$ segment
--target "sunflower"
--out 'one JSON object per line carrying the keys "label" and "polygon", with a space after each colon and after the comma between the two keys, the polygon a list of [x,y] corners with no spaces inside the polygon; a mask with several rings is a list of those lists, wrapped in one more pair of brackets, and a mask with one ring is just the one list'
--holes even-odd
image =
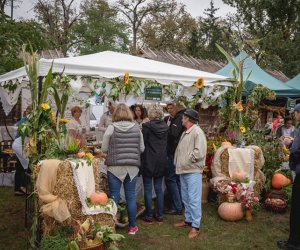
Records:
{"label": "sunflower", "polygon": [[241,101],[237,102],[239,103],[233,104],[234,108],[240,112],[244,111],[243,110],[243,107]]}
{"label": "sunflower", "polygon": [[65,118],[61,118],[60,121],[60,123],[65,124],[66,124],[70,121],[69,120]]}
{"label": "sunflower", "polygon": [[92,159],[95,157],[89,152],[88,151],[85,155],[87,158]]}
{"label": "sunflower", "polygon": [[124,76],[124,84],[127,85],[129,84],[129,74],[127,71]]}
{"label": "sunflower", "polygon": [[199,77],[196,82],[195,86],[197,86],[195,87],[199,89],[203,88],[204,84],[204,77]]}
{"label": "sunflower", "polygon": [[241,126],[240,129],[241,133],[245,133],[246,132],[246,128],[243,126]]}
{"label": "sunflower", "polygon": [[43,103],[42,102],[41,107],[44,111],[48,111],[50,109],[50,105],[47,103]]}

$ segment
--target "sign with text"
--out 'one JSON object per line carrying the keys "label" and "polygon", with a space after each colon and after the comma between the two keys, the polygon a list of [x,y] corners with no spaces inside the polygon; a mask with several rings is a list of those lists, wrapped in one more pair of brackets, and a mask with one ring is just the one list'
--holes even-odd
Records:
{"label": "sign with text", "polygon": [[294,109],[294,108],[296,105],[296,100],[294,99],[288,98],[287,103],[287,109],[290,110]]}
{"label": "sign with text", "polygon": [[162,88],[160,87],[151,87],[149,88],[145,88],[145,100],[161,101],[162,99]]}

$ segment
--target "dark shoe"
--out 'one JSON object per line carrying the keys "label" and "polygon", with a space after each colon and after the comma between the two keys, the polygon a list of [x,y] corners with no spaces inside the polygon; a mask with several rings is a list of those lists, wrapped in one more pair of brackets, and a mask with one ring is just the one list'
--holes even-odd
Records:
{"label": "dark shoe", "polygon": [[183,214],[182,211],[171,210],[167,210],[166,212],[165,210],[165,214],[172,215],[182,215]]}
{"label": "dark shoe", "polygon": [[153,218],[145,216],[142,218],[142,219],[144,223],[150,225],[154,224]]}
{"label": "dark shoe", "polygon": [[21,191],[15,191],[14,195],[17,196],[25,196],[25,193]]}
{"label": "dark shoe", "polygon": [[279,249],[290,250],[300,250],[300,246],[298,246],[288,243],[288,241],[277,241],[277,246]]}
{"label": "dark shoe", "polygon": [[163,217],[158,217],[156,216],[155,218],[158,224],[163,224],[163,221],[164,223]]}

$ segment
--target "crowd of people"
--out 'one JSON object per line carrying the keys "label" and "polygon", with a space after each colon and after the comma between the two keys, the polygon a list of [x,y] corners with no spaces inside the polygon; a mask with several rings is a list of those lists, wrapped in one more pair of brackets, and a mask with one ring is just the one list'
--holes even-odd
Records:
{"label": "crowd of people", "polygon": [[[138,230],[136,223],[137,206],[136,201],[136,185],[138,176],[142,175],[144,190],[145,214],[142,219],[146,224],[163,223],[163,214],[178,215],[184,214],[185,220],[175,224],[174,227],[190,228],[188,238],[195,238],[199,233],[202,213],[201,209],[202,181],[202,172],[205,165],[206,152],[207,148],[206,136],[198,124],[199,114],[195,109],[186,109],[182,106],[168,103],[166,109],[169,115],[165,117],[162,105],[151,105],[146,109],[141,105],[136,105],[129,108],[127,105],[108,102],[107,106],[108,110],[101,117],[97,133],[103,133],[102,150],[104,154],[108,180],[109,195],[119,205],[121,185],[124,187],[129,224],[128,234],[135,234]],[[286,146],[290,148],[290,167],[295,173],[292,196],[292,204],[290,222],[290,236],[288,241],[278,241],[278,247],[282,249],[290,249],[300,246],[300,217],[298,213],[300,196],[300,131],[293,126],[293,119],[289,117],[282,118],[279,114],[275,119],[269,120],[265,127],[265,131],[281,139]],[[82,109],[77,106],[71,109],[72,119],[68,124],[69,134],[76,137],[83,135],[86,131],[81,118]],[[13,146],[24,169],[28,168],[28,162],[20,150],[20,136],[18,133]],[[16,194],[24,193],[23,187],[24,177],[19,174],[23,171],[16,172]],[[294,110],[296,120],[300,123],[300,104],[297,104]],[[152,191],[154,187],[156,198],[156,211],[152,210]],[[165,181],[168,195],[168,203],[164,201],[163,180]],[[20,125],[26,118],[26,112],[24,117],[21,121]]]}
{"label": "crowd of people", "polygon": [[[137,211],[136,202],[135,188],[138,175],[142,175],[144,190],[145,214],[142,219],[146,224],[153,224],[154,222],[163,223],[163,213],[181,215],[185,210],[185,221],[175,224],[176,227],[191,227],[188,237],[193,238],[198,235],[201,219],[202,171],[205,165],[206,149],[206,139],[204,133],[198,125],[198,112],[194,110],[176,106],[172,102],[167,105],[169,116],[164,117],[164,112],[162,107],[158,105],[150,105],[147,110],[141,104],[130,108],[124,104],[114,105],[109,102],[108,107],[113,106],[113,112],[104,114],[111,116],[111,122],[105,129],[101,148],[105,155],[105,162],[107,166],[110,197],[114,199],[117,205],[120,201],[120,194],[121,186],[124,185],[125,196],[129,222],[129,234],[135,234],[138,230],[136,223],[136,215]],[[169,196],[169,210],[165,211],[165,205],[163,187],[164,177]],[[152,194],[153,186],[156,197],[156,211],[152,211]],[[100,123],[104,125],[102,117]]]}

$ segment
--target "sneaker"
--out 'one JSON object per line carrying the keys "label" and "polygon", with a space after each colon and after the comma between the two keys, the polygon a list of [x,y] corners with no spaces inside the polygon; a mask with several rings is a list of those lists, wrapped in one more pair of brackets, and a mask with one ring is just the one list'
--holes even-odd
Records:
{"label": "sneaker", "polygon": [[131,235],[135,235],[138,230],[138,227],[136,226],[134,227],[129,227],[128,234]]}
{"label": "sneaker", "polygon": [[163,217],[157,217],[155,218],[158,224],[163,224],[164,220],[163,221]]}
{"label": "sneaker", "polygon": [[183,214],[182,210],[178,211],[174,210],[168,210],[164,212],[166,213],[164,214],[173,215],[182,215]]}
{"label": "sneaker", "polygon": [[154,224],[153,218],[146,216],[145,215],[142,219],[144,223],[148,224],[149,225]]}

